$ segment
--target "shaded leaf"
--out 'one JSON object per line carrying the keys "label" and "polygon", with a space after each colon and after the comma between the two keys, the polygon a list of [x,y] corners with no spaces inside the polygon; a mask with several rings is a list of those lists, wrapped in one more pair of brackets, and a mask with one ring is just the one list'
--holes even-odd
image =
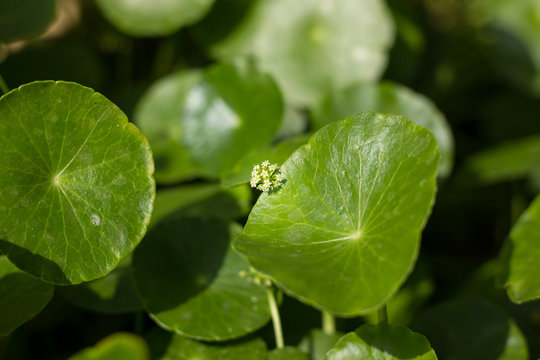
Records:
{"label": "shaded leaf", "polygon": [[99,342],[94,346],[83,350],[69,358],[69,360],[149,360],[149,350],[147,345],[143,339],[136,335],[125,333],[117,333],[107,337]]}
{"label": "shaded leaf", "polygon": [[286,347],[279,349],[272,350],[268,355],[268,360],[308,360],[309,358],[307,354],[301,351],[294,347],[286,346]]}
{"label": "shaded leaf", "polygon": [[0,43],[6,43],[18,40],[28,39],[36,36],[43,32],[55,18],[55,0],[0,0]]}

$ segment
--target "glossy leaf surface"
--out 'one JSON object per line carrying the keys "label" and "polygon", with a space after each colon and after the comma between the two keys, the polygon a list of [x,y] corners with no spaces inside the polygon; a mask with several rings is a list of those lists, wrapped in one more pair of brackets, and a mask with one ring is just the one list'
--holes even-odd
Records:
{"label": "glossy leaf surface", "polygon": [[[214,52],[219,58],[224,58],[247,54],[255,57],[264,69],[272,74],[282,89],[287,100],[296,105],[316,105],[323,95],[329,90],[343,87],[358,81],[370,81],[378,79],[384,70],[387,62],[387,52],[393,41],[393,23],[384,2],[377,0],[299,0],[295,1],[281,0],[263,0],[255,3],[241,24],[223,41],[214,46]],[[207,32],[213,31],[214,22],[210,23]]]}
{"label": "glossy leaf surface", "polygon": [[411,359],[418,360],[437,360],[437,356],[424,336],[414,332],[403,326],[383,325],[363,325],[354,332],[347,334],[341,338],[333,349],[329,351],[323,359],[326,360],[407,360]]}
{"label": "glossy leaf surface", "polygon": [[251,213],[242,235],[233,245],[248,258],[252,266],[273,278],[278,285],[294,297],[320,308],[345,316],[364,314],[384,303],[403,282],[414,265],[418,250],[420,235],[434,200],[436,183],[435,179],[439,156],[433,135],[406,118],[372,113],[363,113],[329,125],[320,130],[284,163],[281,170],[286,179],[284,185],[274,193],[262,194]]}
{"label": "glossy leaf surface", "polygon": [[224,340],[239,337],[255,330],[264,325],[271,318],[264,285],[256,285],[246,260],[230,247],[230,242],[240,231],[240,227],[217,219],[187,219],[174,216],[164,220],[150,230],[145,240],[136,250],[133,263],[137,285],[145,306],[155,320],[163,327],[190,337],[207,340]]}
{"label": "glossy leaf surface", "polygon": [[4,256],[0,254],[0,339],[9,334],[19,326],[32,318],[42,310],[52,298],[54,289],[52,285],[44,283],[19,270]]}
{"label": "glossy leaf surface", "polygon": [[203,17],[213,4],[215,0],[162,0],[150,1],[108,0],[96,0],[96,2],[107,19],[119,29],[129,35],[136,36],[162,36],[171,34],[186,25],[190,25]]}
{"label": "glossy leaf surface", "polygon": [[372,111],[402,115],[412,120],[417,124],[427,128],[433,133],[437,141],[441,157],[439,169],[439,175],[443,177],[448,176],[451,170],[453,161],[453,139],[451,131],[444,116],[431,100],[403,86],[387,82],[377,84],[356,84],[340,91],[335,92],[326,98],[313,114],[313,125],[317,129],[336,120],[340,120],[351,114],[363,111]]}
{"label": "glossy leaf surface", "polygon": [[433,307],[420,314],[413,323],[412,328],[426,336],[440,360],[523,360],[528,359],[526,342],[521,332],[505,312],[497,306],[484,300],[470,299],[460,299],[444,303]]}
{"label": "glossy leaf surface", "polygon": [[17,267],[53,284],[75,284],[105,276],[132,251],[144,234],[151,214],[154,195],[153,164],[148,143],[135,127],[117,107],[100,94],[74,83],[45,81],[25,85],[0,98],[0,169],[0,248]]}
{"label": "glossy leaf surface", "polygon": [[233,65],[227,64],[214,66],[202,74],[198,72],[187,72],[173,74],[157,82],[147,93],[140,102],[135,115],[136,121],[143,132],[148,137],[156,158],[156,179],[160,182],[172,182],[198,176],[217,177],[220,173],[229,169],[243,156],[250,151],[264,146],[272,140],[280,124],[283,110],[281,95],[278,88],[269,76],[261,73],[251,64],[244,62]]}
{"label": "glossy leaf surface", "polygon": [[83,350],[68,359],[70,360],[148,360],[150,359],[148,347],[143,339],[138,336],[126,333],[117,333],[107,337],[99,342],[94,346]]}
{"label": "glossy leaf surface", "polygon": [[521,215],[517,222],[513,227],[502,251],[499,267],[499,279],[503,286],[507,288],[507,293],[511,300],[517,303],[521,303],[540,298],[540,278],[538,272],[538,259],[540,259],[540,195],[536,198],[526,211]]}
{"label": "glossy leaf surface", "polygon": [[53,20],[55,16],[55,0],[0,0],[0,42],[8,43],[17,40],[22,40],[35,37],[44,31]]}

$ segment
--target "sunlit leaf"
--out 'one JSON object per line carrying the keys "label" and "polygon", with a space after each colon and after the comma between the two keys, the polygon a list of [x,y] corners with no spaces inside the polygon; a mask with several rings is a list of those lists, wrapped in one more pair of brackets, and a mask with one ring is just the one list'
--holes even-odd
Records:
{"label": "sunlit leaf", "polygon": [[99,342],[94,346],[83,350],[69,358],[69,360],[148,360],[150,359],[148,346],[143,339],[138,336],[126,333],[117,333],[107,337]]}

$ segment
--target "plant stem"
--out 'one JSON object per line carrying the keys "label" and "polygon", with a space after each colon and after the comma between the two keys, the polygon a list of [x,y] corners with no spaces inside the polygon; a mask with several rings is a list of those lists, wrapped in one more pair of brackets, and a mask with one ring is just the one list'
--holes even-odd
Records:
{"label": "plant stem", "polygon": [[0,90],[5,94],[9,92],[10,90],[1,74],[0,75]]}
{"label": "plant stem", "polygon": [[378,324],[388,324],[388,320],[387,309],[386,305],[383,305],[378,311]]}
{"label": "plant stem", "polygon": [[279,312],[274,293],[273,287],[269,286],[271,287],[267,287],[267,296],[272,318],[275,338],[276,346],[279,349],[283,348],[284,346],[283,336],[281,322]]}
{"label": "plant stem", "polygon": [[335,334],[336,329],[335,322],[335,318],[332,314],[328,313],[330,312],[322,311],[322,329],[324,333],[328,335],[332,335]]}

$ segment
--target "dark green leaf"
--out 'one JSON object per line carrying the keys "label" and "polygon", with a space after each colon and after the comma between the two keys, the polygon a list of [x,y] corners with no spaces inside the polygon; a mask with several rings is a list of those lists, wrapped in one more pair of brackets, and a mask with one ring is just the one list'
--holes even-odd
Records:
{"label": "dark green leaf", "polygon": [[32,318],[42,310],[52,298],[54,289],[52,285],[44,283],[19,270],[4,256],[0,255],[0,339],[10,333],[19,326]]}
{"label": "dark green leaf", "polygon": [[174,0],[144,1],[104,0],[96,0],[96,2],[107,19],[120,30],[131,36],[162,36],[172,34],[182,27],[196,22],[208,12],[215,0]]}
{"label": "dark green leaf", "polygon": [[329,125],[318,131],[307,144],[298,149],[281,167],[286,181],[276,193],[262,195],[253,209],[241,237],[235,241],[235,247],[247,256],[252,266],[272,277],[279,286],[294,297],[320,308],[345,316],[364,314],[384,303],[401,285],[411,270],[417,257],[420,235],[434,200],[436,184],[435,178],[439,157],[435,139],[429,131],[400,116],[390,116],[374,113],[363,113]]}
{"label": "dark green leaf", "polygon": [[271,318],[264,286],[256,284],[246,260],[230,248],[230,240],[240,232],[239,226],[215,219],[187,219],[175,216],[164,220],[150,230],[145,240],[136,250],[133,263],[137,285],[145,306],[155,320],[163,327],[190,337],[207,340],[223,340],[235,338],[251,332],[264,325]]}
{"label": "dark green leaf", "polygon": [[412,120],[417,124],[427,128],[433,133],[437,141],[441,157],[439,169],[439,175],[443,177],[448,176],[451,170],[453,161],[453,141],[452,134],[444,116],[429,99],[403,86],[387,82],[377,84],[356,84],[340,91],[335,92],[328,96],[314,112],[313,117],[313,125],[317,129],[336,120],[340,120],[351,114],[361,111],[372,111],[402,115]]}
{"label": "dark green leaf", "polygon": [[461,299],[438,305],[423,312],[413,323],[413,328],[426,336],[436,352],[440,360],[523,360],[528,359],[526,342],[520,331],[510,318],[498,307],[484,300],[466,299]]}
{"label": "dark green leaf", "polygon": [[294,347],[287,346],[281,349],[276,349],[268,353],[268,360],[308,360],[309,358],[307,354],[301,351]]}
{"label": "dark green leaf", "polygon": [[142,305],[137,294],[131,267],[131,256],[121,262],[118,267],[106,276],[102,278],[86,283],[73,286],[59,288],[60,293],[71,302],[80,307],[93,311],[104,313],[121,313],[138,311],[142,309]]}
{"label": "dark green leaf", "polygon": [[507,290],[508,295],[513,302],[520,303],[540,298],[540,277],[538,273],[538,259],[540,259],[540,196],[537,196],[531,205],[521,216],[513,227],[502,251],[498,272],[499,280]]}
{"label": "dark green leaf", "polygon": [[153,164],[147,141],[117,107],[100,94],[74,83],[45,81],[28,84],[12,91],[0,99],[0,201],[0,248],[16,266],[48,282],[59,284],[75,284],[105,276],[132,251],[144,234],[151,214],[154,195]]}
{"label": "dark green leaf", "polygon": [[316,105],[329,90],[343,87],[358,81],[370,81],[378,79],[386,66],[387,52],[393,41],[393,23],[384,2],[377,0],[340,0],[336,1],[314,0],[261,0],[256,3],[242,22],[227,38],[216,45],[213,50],[217,57],[224,58],[247,54],[252,55],[261,63],[262,68],[270,72],[276,79],[283,91],[286,99],[296,105]]}
{"label": "dark green leaf", "polygon": [[363,325],[354,332],[346,335],[341,338],[333,349],[328,352],[323,360],[407,360],[411,359],[418,360],[437,360],[437,356],[424,336],[414,332],[403,326],[385,325]]}
{"label": "dark green leaf", "polygon": [[156,83],[142,99],[136,112],[136,121],[151,143],[156,159],[156,179],[160,182],[172,182],[192,177],[201,176],[216,177],[221,173],[228,170],[243,156],[250,151],[264,146],[272,140],[281,122],[283,107],[279,90],[270,77],[261,73],[252,65],[246,62],[234,64],[217,65],[209,69],[203,74],[196,72],[187,72],[174,74]]}
{"label": "dark green leaf", "polygon": [[22,40],[34,37],[43,32],[54,19],[55,15],[55,0],[0,0],[0,43],[6,43],[18,40]]}
{"label": "dark green leaf", "polygon": [[229,342],[225,344],[205,344],[184,337],[177,334],[173,334],[153,331],[149,335],[149,341],[152,351],[153,359],[162,360],[263,360],[267,360],[267,351],[265,343],[260,339]]}
{"label": "dark green leaf", "polygon": [[138,336],[126,333],[117,333],[107,337],[99,342],[93,347],[85,349],[69,358],[69,360],[150,360],[148,346],[143,339]]}

